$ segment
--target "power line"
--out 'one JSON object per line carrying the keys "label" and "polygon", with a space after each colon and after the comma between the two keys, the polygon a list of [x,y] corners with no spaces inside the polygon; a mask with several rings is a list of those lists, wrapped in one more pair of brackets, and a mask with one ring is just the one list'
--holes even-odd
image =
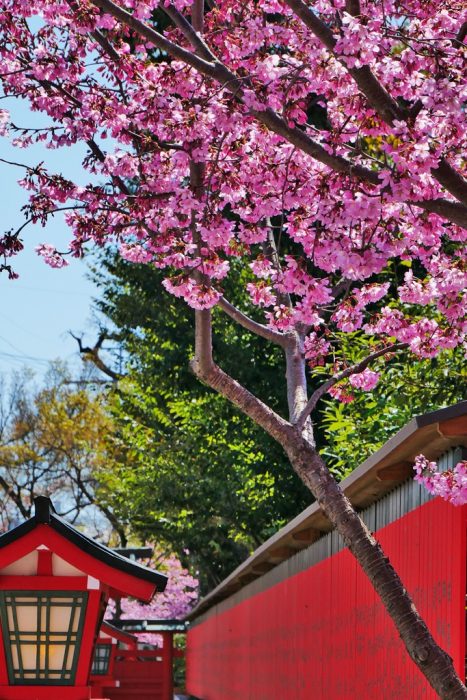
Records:
{"label": "power line", "polygon": [[71,290],[60,289],[56,289],[38,288],[19,284],[15,282],[14,284],[15,288],[44,293],[57,294],[62,294],[78,296],[89,298],[90,294],[85,293]]}
{"label": "power line", "polygon": [[27,360],[33,362],[44,364],[49,364],[49,360],[44,358],[39,358],[31,356],[24,354],[14,354],[0,351],[0,357],[4,357],[10,359],[18,361],[22,361]]}

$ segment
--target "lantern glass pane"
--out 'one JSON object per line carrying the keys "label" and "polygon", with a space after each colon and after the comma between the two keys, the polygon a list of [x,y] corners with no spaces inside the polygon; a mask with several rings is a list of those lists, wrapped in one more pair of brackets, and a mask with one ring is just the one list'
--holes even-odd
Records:
{"label": "lantern glass pane", "polygon": [[102,644],[98,644],[96,645],[91,674],[94,675],[106,675],[109,670],[111,651],[111,644],[104,643]]}
{"label": "lantern glass pane", "polygon": [[73,685],[81,642],[81,638],[88,593],[75,591],[66,592],[62,591],[2,591],[0,595],[0,609],[10,685]]}

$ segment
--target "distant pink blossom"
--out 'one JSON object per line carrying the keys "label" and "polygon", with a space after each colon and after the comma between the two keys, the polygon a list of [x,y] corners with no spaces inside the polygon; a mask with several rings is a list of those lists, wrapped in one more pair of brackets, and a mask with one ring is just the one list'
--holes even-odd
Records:
{"label": "distant pink blossom", "polygon": [[68,261],[64,258],[62,254],[58,252],[54,246],[50,244],[39,244],[35,249],[36,253],[43,258],[48,265],[53,268],[61,268],[69,265]]}
{"label": "distant pink blossom", "polygon": [[8,133],[8,129],[10,121],[10,115],[8,111],[3,109],[0,109],[0,136],[6,136]]}
{"label": "distant pink blossom", "polygon": [[[149,619],[157,620],[172,619],[182,620],[197,602],[199,594],[198,589],[198,580],[185,569],[175,555],[164,556],[156,551],[153,559],[145,564],[160,571],[168,576],[167,586],[163,593],[156,593],[152,601],[148,604],[144,604],[132,599],[126,598],[121,599],[122,619],[134,619],[138,620]],[[139,633],[138,637],[139,641],[154,644],[160,644],[160,636],[152,633]],[[112,620],[115,613],[115,605],[112,600],[106,610],[105,619]]]}
{"label": "distant pink blossom", "polygon": [[434,496],[439,496],[444,499],[455,505],[463,505],[467,503],[467,461],[459,461],[452,469],[442,472],[438,471],[438,466],[436,462],[428,460],[424,455],[420,454],[415,459],[414,469],[416,473],[414,479],[421,484]]}

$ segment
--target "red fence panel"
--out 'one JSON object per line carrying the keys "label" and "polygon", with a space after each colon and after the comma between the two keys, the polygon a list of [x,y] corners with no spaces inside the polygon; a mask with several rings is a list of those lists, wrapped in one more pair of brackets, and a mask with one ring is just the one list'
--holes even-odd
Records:
{"label": "red fence panel", "polygon": [[[224,611],[212,615],[189,631],[187,649],[187,690],[201,700],[365,700],[435,700],[436,695],[408,656],[391,621],[370,585],[348,550],[344,550]],[[456,508],[436,498],[378,531],[378,537],[436,639],[452,656],[458,672],[464,675],[465,625],[466,508]]]}
{"label": "red fence panel", "polygon": [[155,650],[118,650],[112,672],[113,679],[119,683],[118,687],[104,686],[101,690],[107,700],[173,700],[172,677],[172,664],[171,641],[170,639],[170,647],[164,643],[164,648]]}

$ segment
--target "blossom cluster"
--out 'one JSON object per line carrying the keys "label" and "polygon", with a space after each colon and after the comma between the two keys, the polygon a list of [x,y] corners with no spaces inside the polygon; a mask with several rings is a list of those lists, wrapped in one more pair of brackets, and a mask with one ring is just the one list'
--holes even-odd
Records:
{"label": "blossom cluster", "polygon": [[37,254],[41,256],[48,265],[53,268],[60,268],[68,265],[69,263],[60,252],[58,252],[54,246],[50,244],[40,244],[36,249]]}
{"label": "blossom cluster", "polygon": [[[463,342],[466,330],[465,191],[467,136],[465,42],[459,38],[463,20],[460,3],[411,0],[409,13],[395,0],[361,0],[359,17],[350,14],[342,0],[317,0],[312,9],[328,33],[325,41],[296,15],[287,0],[220,0],[206,14],[202,48],[186,30],[191,11],[189,0],[122,0],[119,5],[134,15],[133,29],[89,0],[67,3],[57,0],[0,0],[0,79],[5,96],[27,98],[33,111],[41,112],[50,125],[39,129],[9,126],[8,112],[0,110],[0,135],[10,134],[14,145],[25,148],[39,140],[51,149],[65,149],[82,142],[89,149],[82,166],[90,182],[80,186],[42,166],[29,167],[20,184],[29,192],[28,218],[43,225],[57,210],[66,209],[65,220],[73,235],[67,252],[59,254],[51,244],[40,245],[37,252],[54,268],[67,264],[65,255],[80,257],[88,245],[114,243],[125,260],[166,270],[165,288],[198,310],[215,306],[223,294],[223,281],[242,258],[247,295],[269,326],[278,331],[305,330],[304,352],[312,367],[328,362],[337,332],[367,334],[369,342],[402,343],[419,357],[430,358]],[[158,31],[154,9],[182,15],[162,32],[170,46],[163,50],[134,28],[137,21]],[[349,380],[354,389],[370,390],[378,376],[368,370]],[[3,237],[2,256],[11,257],[19,251],[17,236]],[[381,89],[379,103],[365,88],[367,72]],[[194,163],[203,174],[201,187],[189,186]],[[346,401],[352,395],[348,388],[333,388]]]}
{"label": "blossom cluster", "polygon": [[429,461],[423,454],[416,456],[414,467],[416,473],[414,479],[421,484],[434,496],[439,496],[444,499],[455,505],[463,505],[467,503],[467,461],[459,461],[452,469],[445,471],[439,472],[437,463],[433,461]]}
{"label": "blossom cluster", "polygon": [[[155,556],[148,564],[158,569],[169,577],[164,593],[157,593],[149,604],[144,604],[132,599],[127,598],[121,599],[121,619],[151,620],[176,619],[181,620],[186,616],[198,600],[198,580],[187,571],[175,555],[163,556],[159,552],[159,557]],[[138,637],[139,641],[151,644],[157,644],[161,641],[158,635],[151,633],[139,633]],[[115,612],[115,601],[110,601],[106,610],[105,619],[113,620]]]}

